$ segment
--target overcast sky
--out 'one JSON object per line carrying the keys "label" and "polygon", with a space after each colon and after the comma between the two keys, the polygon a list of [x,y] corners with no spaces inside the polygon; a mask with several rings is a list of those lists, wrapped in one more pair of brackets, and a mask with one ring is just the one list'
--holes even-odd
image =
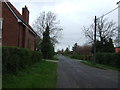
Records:
{"label": "overcast sky", "polygon": [[[25,0],[11,0],[11,2],[17,9],[21,14],[22,10],[22,7],[27,6],[30,12],[30,25],[32,25],[32,24],[37,17],[39,16],[40,12],[45,11],[51,11],[57,14],[58,20],[60,20],[60,25],[63,29],[62,33],[62,37],[63,38],[59,39],[60,43],[56,45],[56,50],[59,49],[64,49],[69,46],[72,47],[76,42],[80,45],[84,45],[87,41],[87,39],[84,35],[83,33],[84,33],[81,28],[84,26],[87,26],[94,22],[93,21],[93,20],[96,14],[97,18],[98,17],[104,14],[117,7],[116,2],[117,4],[118,0]],[[105,17],[116,22],[117,23],[118,16],[117,14],[117,10],[115,11]]]}

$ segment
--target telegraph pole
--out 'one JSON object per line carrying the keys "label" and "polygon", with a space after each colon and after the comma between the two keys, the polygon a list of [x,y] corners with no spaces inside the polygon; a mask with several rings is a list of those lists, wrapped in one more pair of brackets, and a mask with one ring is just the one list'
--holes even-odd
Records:
{"label": "telegraph pole", "polygon": [[95,20],[94,21],[95,25],[94,36],[94,64],[96,64],[96,27],[97,19],[95,15]]}
{"label": "telegraph pole", "polygon": [[118,46],[116,47],[120,47],[120,0],[118,3],[117,1],[118,7]]}

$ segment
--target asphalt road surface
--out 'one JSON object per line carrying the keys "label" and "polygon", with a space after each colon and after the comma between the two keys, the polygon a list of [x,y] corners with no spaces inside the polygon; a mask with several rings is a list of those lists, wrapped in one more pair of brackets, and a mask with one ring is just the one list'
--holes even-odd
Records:
{"label": "asphalt road surface", "polygon": [[118,73],[117,71],[107,70],[100,69],[88,66],[81,63],[81,61],[75,60],[73,60],[69,58],[62,56],[57,56],[59,57],[58,68],[58,73],[57,88],[118,88]]}

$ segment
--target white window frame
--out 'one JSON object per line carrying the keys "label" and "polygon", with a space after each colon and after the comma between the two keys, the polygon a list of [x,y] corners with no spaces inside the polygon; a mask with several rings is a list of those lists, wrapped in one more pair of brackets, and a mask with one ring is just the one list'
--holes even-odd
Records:
{"label": "white window frame", "polygon": [[0,30],[2,30],[2,20],[0,20]]}

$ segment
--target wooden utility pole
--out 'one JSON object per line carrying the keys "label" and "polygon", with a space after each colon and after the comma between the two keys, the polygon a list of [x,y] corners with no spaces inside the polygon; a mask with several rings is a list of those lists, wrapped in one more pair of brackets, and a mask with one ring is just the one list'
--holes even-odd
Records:
{"label": "wooden utility pole", "polygon": [[94,21],[95,25],[94,36],[94,64],[96,64],[96,27],[97,19],[95,15],[95,20]]}

